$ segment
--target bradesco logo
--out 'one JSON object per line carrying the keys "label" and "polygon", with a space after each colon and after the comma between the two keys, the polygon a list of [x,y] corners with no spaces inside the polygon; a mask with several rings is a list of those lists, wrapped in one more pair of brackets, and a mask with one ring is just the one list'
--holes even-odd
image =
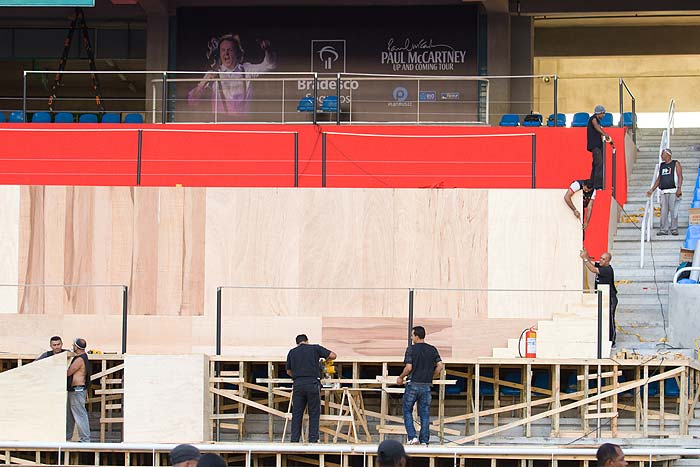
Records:
{"label": "bradesco logo", "polygon": [[[318,91],[337,90],[337,79],[318,79]],[[359,87],[359,81],[355,80],[340,80],[340,90],[357,90]],[[305,80],[297,80],[298,90],[307,91],[313,91],[314,81],[313,79],[309,79]]]}
{"label": "bradesco logo", "polygon": [[338,73],[345,73],[346,41],[338,39],[339,40],[311,40],[311,72]]}

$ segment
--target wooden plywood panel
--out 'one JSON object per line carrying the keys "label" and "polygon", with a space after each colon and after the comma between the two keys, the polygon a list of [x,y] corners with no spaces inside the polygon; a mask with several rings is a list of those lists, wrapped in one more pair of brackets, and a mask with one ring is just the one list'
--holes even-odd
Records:
{"label": "wooden plywood panel", "polygon": [[66,425],[66,372],[67,364],[66,355],[63,354],[0,373],[0,439],[11,441],[40,442],[64,442]]}
{"label": "wooden plywood panel", "polygon": [[[17,284],[19,279],[19,262],[20,194],[19,186],[0,186],[0,217],[3,221],[0,227],[0,284]],[[0,313],[17,313],[18,289],[11,286],[9,287],[0,287]]]}
{"label": "wooden plywood panel", "polygon": [[[21,186],[20,191],[20,234],[19,249],[20,250],[18,284],[43,284],[45,280],[44,273],[44,194],[44,187]],[[19,301],[18,308],[20,313],[44,313],[44,289],[40,287],[22,287],[19,291]]]}
{"label": "wooden plywood panel", "polygon": [[124,442],[173,443],[200,443],[208,441],[208,416],[209,412],[208,381],[208,359],[202,355],[177,355],[159,356],[127,355],[125,359],[124,378]]}
{"label": "wooden plywood panel", "polygon": [[[580,301],[580,293],[572,293],[581,289],[579,252],[582,240],[580,224],[571,214],[563,201],[563,190],[490,190],[488,201],[489,208],[488,225],[488,288],[493,289],[511,289],[507,292],[489,292],[489,318],[550,318],[555,311],[565,309],[567,304]],[[568,290],[572,292],[514,292],[511,290],[539,290]]]}
{"label": "wooden plywood panel", "polygon": [[[323,335],[322,344],[337,353],[341,359],[360,356],[375,357],[403,357],[408,341],[408,327],[406,318],[368,318],[358,319],[334,317],[325,317],[323,321]],[[453,334],[452,319],[447,319],[415,317],[413,325],[423,325],[426,329],[426,342],[436,346],[443,358],[449,358],[453,356],[452,348]]]}
{"label": "wooden plywood panel", "polygon": [[478,357],[491,357],[494,348],[508,347],[508,339],[517,339],[522,331],[524,329],[537,324],[537,321],[526,318],[504,319],[493,319],[468,320],[462,319],[454,320],[453,345],[454,352],[453,357],[458,360],[468,359]]}

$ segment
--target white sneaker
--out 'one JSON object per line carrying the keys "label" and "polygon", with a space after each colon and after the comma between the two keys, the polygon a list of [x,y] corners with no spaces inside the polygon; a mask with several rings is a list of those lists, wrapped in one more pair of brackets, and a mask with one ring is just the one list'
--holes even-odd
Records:
{"label": "white sneaker", "polygon": [[407,444],[410,445],[419,445],[420,443],[417,437],[412,438],[414,439],[409,440]]}

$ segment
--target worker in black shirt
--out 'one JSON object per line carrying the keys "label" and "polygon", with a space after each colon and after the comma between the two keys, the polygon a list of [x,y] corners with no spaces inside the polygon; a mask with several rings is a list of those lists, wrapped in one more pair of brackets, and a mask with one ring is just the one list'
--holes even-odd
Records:
{"label": "worker in black shirt", "polygon": [[593,209],[593,205],[596,195],[595,191],[592,187],[592,182],[589,180],[574,180],[567,190],[564,196],[564,200],[567,205],[572,211],[574,215],[577,219],[581,220],[581,214],[573,203],[572,198],[577,191],[581,190],[583,194],[583,207],[585,215],[583,221],[583,229],[585,230],[589,224]]}
{"label": "worker in black shirt", "polygon": [[51,349],[41,354],[36,360],[40,360],[61,353],[68,351],[62,348],[62,340],[60,336],[54,336],[50,338],[50,345]]}
{"label": "worker in black shirt", "polygon": [[595,280],[595,288],[597,289],[599,284],[610,285],[609,316],[609,338],[612,342],[615,347],[616,339],[615,312],[618,302],[614,276],[614,270],[610,264],[612,256],[609,252],[602,253],[599,261],[594,264],[591,260],[585,247],[580,253],[580,257],[582,258],[587,269],[596,275]]}
{"label": "worker in black shirt", "polygon": [[289,351],[286,362],[286,372],[293,380],[291,442],[299,442],[301,434],[302,421],[305,408],[308,407],[309,421],[309,442],[314,443],[319,442],[320,398],[320,375],[319,362],[321,358],[333,360],[338,357],[335,353],[317,344],[308,344],[308,338],[304,333],[296,337],[297,346]]}
{"label": "worker in black shirt", "polygon": [[[444,366],[438,351],[435,347],[424,342],[426,332],[423,326],[412,327],[411,335],[412,345],[406,349],[404,361],[405,367],[397,379],[397,384],[401,385],[406,384],[403,400],[403,417],[409,445],[428,444],[430,439],[429,429],[430,421],[431,387],[433,378],[438,378]],[[413,407],[418,402],[418,413],[420,420],[420,432],[417,438],[413,418]]]}
{"label": "worker in black shirt", "polygon": [[604,172],[603,147],[603,141],[612,143],[612,138],[605,132],[600,124],[600,120],[604,117],[606,110],[602,105],[597,105],[594,110],[594,114],[589,119],[587,126],[587,150],[592,153],[592,165],[590,178],[593,184],[593,189],[604,189]]}

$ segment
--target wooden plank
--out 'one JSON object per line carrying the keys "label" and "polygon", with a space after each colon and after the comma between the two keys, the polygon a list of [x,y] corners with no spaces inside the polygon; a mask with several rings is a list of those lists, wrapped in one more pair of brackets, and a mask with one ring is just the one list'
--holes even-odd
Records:
{"label": "wooden plank", "polygon": [[249,400],[245,398],[240,396],[233,391],[229,390],[210,388],[210,391],[213,393],[235,401],[247,406],[253,407],[260,410],[277,416],[281,418],[287,418],[291,419],[291,414],[283,412]]}
{"label": "wooden plank", "polygon": [[113,367],[99,372],[91,375],[91,380],[94,381],[124,369],[124,364],[123,363],[117,365]]}

